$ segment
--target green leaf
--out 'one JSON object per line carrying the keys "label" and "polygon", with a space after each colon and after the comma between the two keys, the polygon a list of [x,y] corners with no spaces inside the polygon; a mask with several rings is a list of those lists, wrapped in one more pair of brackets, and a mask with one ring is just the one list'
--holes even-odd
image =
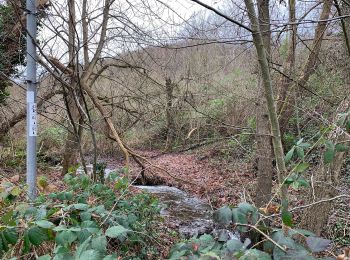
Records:
{"label": "green leaf", "polygon": [[293,176],[288,176],[285,180],[283,184],[285,185],[289,185],[293,183],[294,183],[295,179]]}
{"label": "green leaf", "polygon": [[243,256],[238,259],[242,260],[270,260],[272,259],[270,255],[262,251],[255,249],[250,249],[246,251]]}
{"label": "green leaf", "polygon": [[234,239],[229,240],[226,244],[226,247],[230,253],[236,252],[241,250],[243,247],[243,243],[238,240]]}
{"label": "green leaf", "polygon": [[327,249],[331,242],[331,240],[326,239],[319,237],[310,236],[306,238],[306,242],[308,246],[313,253],[321,252]]}
{"label": "green leaf", "polygon": [[232,221],[232,211],[229,207],[225,206],[225,207],[220,208],[213,213],[213,217],[214,221],[220,225],[225,225],[223,226],[229,225]]}
{"label": "green leaf", "polygon": [[302,229],[290,229],[289,232],[290,235],[292,236],[296,234],[300,234],[306,236],[314,236],[316,235],[312,232],[308,230]]}
{"label": "green leaf", "polygon": [[129,230],[120,225],[116,226],[114,226],[107,229],[106,232],[106,236],[113,238],[115,238],[122,235],[126,235]]}
{"label": "green leaf", "polygon": [[305,156],[303,148],[302,148],[298,146],[297,145],[296,150],[297,154],[299,158],[303,160]]}
{"label": "green leaf", "polygon": [[302,138],[298,140],[296,144],[297,146],[301,146],[299,145],[302,144],[304,138]]}
{"label": "green leaf", "polygon": [[298,184],[297,185],[297,188],[302,187],[309,187],[309,183],[305,178],[301,177],[299,177],[294,183]]}
{"label": "green leaf", "polygon": [[90,244],[90,242],[92,238],[91,236],[87,238],[84,242],[80,244],[76,251],[75,255],[79,258],[80,258],[83,252],[87,250]]}
{"label": "green leaf", "polygon": [[15,187],[13,187],[10,192],[11,195],[16,196],[20,195],[21,191],[21,189],[17,186]]}
{"label": "green leaf", "polygon": [[0,232],[0,239],[2,242],[2,250],[6,251],[5,252],[9,250],[8,244],[9,244],[6,240],[3,234],[3,232]]}
{"label": "green leaf", "polygon": [[85,228],[88,232],[93,233],[98,233],[100,231],[100,227],[97,225],[95,221],[90,221],[91,220],[87,221],[83,221],[80,226],[82,227],[80,228]]}
{"label": "green leaf", "polygon": [[324,154],[324,162],[325,164],[329,164],[333,160],[335,155],[335,151],[332,149],[328,149],[330,148],[326,149],[325,153]]}
{"label": "green leaf", "polygon": [[305,162],[298,164],[295,170],[297,173],[301,173],[305,171],[305,170],[309,168],[309,164]]}
{"label": "green leaf", "polygon": [[28,231],[26,231],[24,232],[23,241],[23,253],[26,254],[30,251],[30,242],[29,238]]}
{"label": "green leaf", "polygon": [[47,229],[51,229],[55,227],[55,226],[52,222],[45,220],[39,220],[41,221],[36,221],[35,224],[40,227],[43,228]]}
{"label": "green leaf", "polygon": [[73,192],[66,192],[65,195],[65,200],[72,200],[73,198]]}
{"label": "green leaf", "polygon": [[51,256],[47,254],[42,256],[41,256],[36,259],[38,260],[51,260]]}
{"label": "green leaf", "polygon": [[88,229],[84,229],[78,232],[76,232],[76,234],[80,243],[83,243],[86,239],[90,237],[92,233],[87,230]]}
{"label": "green leaf", "polygon": [[94,249],[100,252],[106,252],[107,245],[107,241],[106,236],[98,236],[100,237],[93,238],[91,242],[91,246],[93,250]]}
{"label": "green leaf", "polygon": [[335,147],[333,143],[329,140],[328,139],[325,143],[326,149],[324,155],[324,163],[327,164],[331,162],[334,158],[335,154]]}
{"label": "green leaf", "polygon": [[335,150],[338,152],[345,152],[349,150],[349,146],[339,143],[335,145]]}
{"label": "green leaf", "polygon": [[312,145],[308,143],[302,143],[298,145],[300,147],[304,149],[306,149],[310,147]]}
{"label": "green leaf", "polygon": [[56,254],[53,259],[54,260],[78,260],[76,259],[69,253],[59,253],[61,254]]}
{"label": "green leaf", "polygon": [[80,215],[81,220],[83,221],[87,221],[91,220],[91,218],[92,214],[89,212],[81,212]]}
{"label": "green leaf", "polygon": [[282,211],[282,219],[283,223],[287,226],[292,227],[293,225],[292,213],[288,211]]}
{"label": "green leaf", "polygon": [[18,239],[18,235],[16,231],[16,229],[12,228],[11,229],[7,229],[3,231],[3,233],[4,237],[9,244],[14,244],[12,245],[16,244],[16,243]]}
{"label": "green leaf", "polygon": [[74,204],[71,206],[78,210],[82,210],[84,211],[88,209],[89,207],[89,205],[81,203],[77,203],[79,204]]}
{"label": "green leaf", "polygon": [[40,245],[43,241],[45,241],[49,240],[49,237],[47,231],[39,227],[33,227],[28,230],[28,234],[29,240],[32,244],[36,246]]}
{"label": "green leaf", "polygon": [[77,235],[73,232],[69,230],[65,230],[67,231],[63,231],[56,236],[56,240],[57,244],[64,246],[69,245],[70,245],[77,239]]}
{"label": "green leaf", "polygon": [[294,145],[289,152],[288,150],[288,153],[286,155],[284,161],[285,159],[285,163],[288,163],[292,158],[294,153],[295,147]]}
{"label": "green leaf", "polygon": [[61,226],[57,226],[52,229],[57,232],[69,230],[68,229],[66,226],[63,225],[59,225]]}
{"label": "green leaf", "polygon": [[13,210],[10,210],[10,211],[6,213],[1,217],[1,221],[6,225],[11,226],[15,226],[16,224],[16,222],[14,218],[13,217]]}
{"label": "green leaf", "polygon": [[79,258],[81,260],[100,260],[102,257],[99,251],[91,249],[89,250],[87,250],[82,253]]}

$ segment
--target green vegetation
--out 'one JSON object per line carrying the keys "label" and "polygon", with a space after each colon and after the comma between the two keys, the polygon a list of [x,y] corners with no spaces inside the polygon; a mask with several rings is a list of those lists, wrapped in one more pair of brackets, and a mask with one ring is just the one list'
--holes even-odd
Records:
{"label": "green vegetation", "polygon": [[[115,259],[119,257],[126,259],[135,259],[158,254],[155,242],[157,235],[157,227],[160,220],[159,215],[159,208],[157,200],[145,193],[131,194],[125,179],[113,173],[108,177],[107,184],[93,183],[88,176],[82,175],[74,177],[70,175],[65,176],[66,191],[52,192],[47,195],[41,194],[33,205],[20,200],[23,195],[23,186],[14,184],[10,182],[1,182],[1,197],[2,211],[0,241],[0,253],[3,259],[27,255],[35,255],[43,259]],[[42,255],[37,255],[39,251]]]}
{"label": "green vegetation", "polygon": [[223,207],[217,210],[214,214],[214,218],[219,225],[228,227],[232,223],[236,225],[241,234],[248,231],[253,226],[258,230],[264,230],[264,233],[257,233],[256,235],[263,235],[264,241],[256,248],[252,248],[252,241],[247,237],[243,243],[237,239],[228,239],[225,232],[215,238],[210,235],[203,235],[199,238],[195,238],[176,244],[172,249],[170,253],[170,259],[178,259],[186,256],[192,259],[236,259],[245,260],[262,259],[267,260],[272,258],[276,260],[285,259],[319,259],[313,255],[321,252],[327,249],[331,241],[317,236],[311,232],[300,229],[294,229],[290,228],[287,233],[280,229],[272,229],[262,223],[264,222],[257,223],[259,219],[264,216],[253,206],[247,203],[241,203],[235,208]]}

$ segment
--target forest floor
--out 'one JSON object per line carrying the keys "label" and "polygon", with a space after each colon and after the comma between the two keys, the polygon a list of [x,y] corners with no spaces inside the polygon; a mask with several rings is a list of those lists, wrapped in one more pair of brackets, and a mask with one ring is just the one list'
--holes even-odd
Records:
{"label": "forest floor", "polygon": [[[215,158],[209,153],[163,153],[156,151],[137,151],[137,153],[147,159],[145,174],[147,185],[164,185],[176,187],[193,195],[207,200],[215,208],[224,204],[236,204],[242,201],[251,201],[250,195],[254,188],[254,184],[255,174],[253,168],[249,163],[243,162],[237,163],[233,170],[231,165]],[[132,176],[135,178],[139,177],[141,169],[137,164],[133,163],[131,167]],[[121,167],[121,165],[115,165],[115,161],[109,161],[108,167]],[[137,184],[141,184],[138,178]]]}

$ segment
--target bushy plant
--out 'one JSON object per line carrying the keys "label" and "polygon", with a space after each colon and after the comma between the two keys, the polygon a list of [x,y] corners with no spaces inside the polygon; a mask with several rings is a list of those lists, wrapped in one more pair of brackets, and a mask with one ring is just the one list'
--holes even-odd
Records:
{"label": "bushy plant", "polygon": [[15,199],[19,197],[23,189],[11,183],[4,183],[1,195],[2,209],[5,213],[1,219],[0,234],[0,256],[7,259],[13,256],[36,255],[42,251],[44,255],[38,259],[114,259],[121,257],[125,259],[135,257],[143,257],[156,254],[156,250],[151,246],[155,235],[154,226],[159,212],[158,201],[147,193],[131,194],[124,178],[111,174],[107,184],[95,183],[86,175],[73,176],[65,175],[66,190],[52,193],[48,195],[41,194],[33,205],[26,203],[16,203]]}
{"label": "bushy plant", "polygon": [[233,259],[248,260],[261,259],[265,260],[272,259],[318,259],[314,255],[325,250],[332,241],[318,237],[314,234],[306,230],[290,228],[286,230],[277,229],[273,229],[263,225],[259,220],[263,216],[257,208],[247,203],[240,203],[236,208],[231,208],[226,206],[219,209],[214,213],[214,220],[220,225],[229,228],[234,226],[243,234],[250,231],[259,229],[264,235],[262,240],[257,243],[261,246],[253,245],[251,240],[247,238],[242,242],[237,239],[227,239],[227,236],[213,238],[213,236],[206,234],[198,238],[195,237],[175,245],[170,252],[170,259]]}

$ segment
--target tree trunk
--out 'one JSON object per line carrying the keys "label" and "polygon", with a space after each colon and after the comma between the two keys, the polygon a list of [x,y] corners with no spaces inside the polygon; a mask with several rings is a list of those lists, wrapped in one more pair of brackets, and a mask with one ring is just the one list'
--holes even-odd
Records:
{"label": "tree trunk", "polygon": [[[255,192],[255,197],[254,201],[257,207],[262,207],[268,203],[271,199],[273,166],[272,161],[273,157],[272,152],[272,144],[270,127],[266,100],[264,97],[264,89],[262,85],[261,75],[259,75],[258,88],[258,95],[256,105],[256,124],[257,158],[257,182]],[[268,57],[270,57],[271,41],[270,23],[269,4],[269,0],[258,0],[258,9],[260,25],[260,31],[261,29],[265,49],[267,53]]]}
{"label": "tree trunk", "polygon": [[67,139],[66,139],[62,165],[63,166],[62,171],[62,175],[66,174],[71,166],[75,166],[78,161],[78,155],[80,144],[80,139],[82,132],[82,127],[83,121],[81,117],[74,98],[73,89],[66,95],[65,100],[66,107],[70,123],[68,127],[69,131],[67,135]]}
{"label": "tree trunk", "polygon": [[[293,72],[295,51],[295,36],[290,37],[292,41],[289,49],[288,56],[285,67],[286,73],[289,77],[289,79],[284,77],[281,81],[280,85],[279,96],[280,103],[279,108],[279,120],[281,128],[281,135],[283,136],[287,129],[289,120],[292,116],[295,110],[295,92],[299,85],[304,86],[307,82],[311,76],[316,71],[317,65],[317,60],[321,49],[322,39],[327,27],[327,21],[331,12],[332,0],[324,0],[323,8],[319,19],[322,22],[319,22],[315,30],[315,34],[313,42],[310,48],[310,52],[302,71],[302,75],[298,78],[296,78]],[[294,12],[294,18],[293,15],[289,18],[295,20],[295,5],[294,10],[290,8],[290,12]],[[291,28],[292,32],[296,34],[297,27],[292,25]],[[295,4],[294,0],[290,0],[290,4],[294,3]]]}
{"label": "tree trunk", "polygon": [[[77,102],[74,97],[75,91],[78,90],[78,85],[76,77],[77,73],[76,69],[77,69],[76,56],[75,23],[75,0],[69,0],[68,3],[69,18],[68,23],[69,30],[68,39],[69,43],[68,44],[69,62],[68,66],[74,74],[71,77],[71,89],[67,92],[66,101],[66,108],[70,119],[70,123],[68,127],[70,131],[68,133],[65,145],[65,149],[63,157],[63,162],[62,175],[65,175],[70,167],[77,164],[77,160],[80,143],[80,139],[82,131],[81,125],[83,121],[79,112],[78,106]],[[81,103],[81,98],[77,101]],[[77,95],[80,97],[82,95]]]}
{"label": "tree trunk", "polygon": [[[244,0],[250,21],[251,25],[253,40],[256,49],[261,72],[265,96],[266,102],[267,102],[268,112],[271,129],[273,145],[274,153],[276,159],[278,179],[281,186],[281,196],[282,202],[287,202],[287,191],[286,186],[281,184],[284,182],[284,178],[286,174],[286,168],[284,160],[284,155],[280,132],[279,123],[277,117],[277,115],[270,75],[268,60],[261,33],[259,26],[259,22],[257,17],[255,13],[255,9],[252,0]],[[288,210],[288,203],[282,203],[282,210]]]}
{"label": "tree trunk", "polygon": [[[336,152],[335,156],[331,163],[325,164],[322,156],[320,166],[312,186],[314,189],[310,191],[308,204],[324,199],[332,198],[338,194],[336,188],[340,183],[340,179],[341,169],[348,152]],[[313,232],[319,235],[326,224],[332,209],[332,201],[317,204],[308,208],[303,215],[300,226]],[[343,124],[335,129],[329,134],[328,139],[332,141],[334,144],[348,142],[350,141],[349,133],[346,133],[341,127],[345,128]],[[350,113],[350,100],[346,99],[341,104],[338,111]],[[344,121],[346,122],[350,119],[349,114]],[[335,118],[333,122],[339,122],[339,118]]]}
{"label": "tree trunk", "polygon": [[173,95],[174,85],[169,77],[168,79],[167,77],[165,86],[166,90],[166,97],[167,101],[166,106],[166,122],[167,126],[166,141],[166,148],[165,146],[166,151],[170,151],[171,150],[174,143],[175,131],[174,113],[173,110]]}

